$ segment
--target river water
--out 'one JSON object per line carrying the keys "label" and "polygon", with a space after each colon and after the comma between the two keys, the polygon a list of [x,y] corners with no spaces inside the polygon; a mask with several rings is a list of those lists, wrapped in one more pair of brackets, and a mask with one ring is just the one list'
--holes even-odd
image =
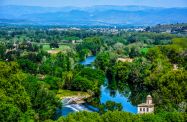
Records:
{"label": "river water", "polygon": [[[117,103],[121,103],[123,107],[123,111],[134,113],[137,113],[137,107],[132,105],[129,100],[125,95],[121,94],[120,94],[118,90],[115,91],[115,95],[111,95],[111,93],[110,89],[107,88],[107,79],[105,79],[105,85],[102,85],[100,91],[101,91],[101,95],[100,99],[101,103],[106,103],[104,102],[111,100],[109,101],[113,101]],[[65,116],[69,114],[70,113],[84,110],[89,111],[95,111],[95,108],[90,105],[86,104],[87,105],[83,104],[72,104],[70,105],[64,105],[62,108],[62,112],[61,112],[63,116]],[[88,57],[82,62],[80,62],[80,64],[85,65],[89,65],[94,62],[96,57],[94,56],[90,56]]]}

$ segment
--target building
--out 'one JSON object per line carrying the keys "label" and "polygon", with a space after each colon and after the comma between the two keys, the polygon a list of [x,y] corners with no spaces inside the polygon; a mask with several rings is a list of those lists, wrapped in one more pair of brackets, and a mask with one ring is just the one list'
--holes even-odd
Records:
{"label": "building", "polygon": [[173,70],[178,70],[178,65],[177,64],[173,64]]}
{"label": "building", "polygon": [[146,103],[139,104],[138,107],[138,113],[140,114],[149,113],[153,113],[154,111],[154,106],[151,95],[148,95],[146,101]]}

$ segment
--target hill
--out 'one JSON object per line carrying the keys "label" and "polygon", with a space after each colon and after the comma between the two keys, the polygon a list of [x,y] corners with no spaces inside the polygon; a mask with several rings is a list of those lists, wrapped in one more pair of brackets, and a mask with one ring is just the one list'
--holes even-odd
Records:
{"label": "hill", "polygon": [[19,24],[23,24],[46,25],[120,25],[145,25],[145,26],[149,25],[164,24],[179,23],[183,23],[187,22],[187,8],[162,8],[158,7],[136,6],[108,6],[110,5],[102,6],[96,6],[84,8],[72,7],[57,8],[53,7],[48,7],[26,6],[15,6],[11,5],[13,6],[1,6],[0,9],[0,23]]}

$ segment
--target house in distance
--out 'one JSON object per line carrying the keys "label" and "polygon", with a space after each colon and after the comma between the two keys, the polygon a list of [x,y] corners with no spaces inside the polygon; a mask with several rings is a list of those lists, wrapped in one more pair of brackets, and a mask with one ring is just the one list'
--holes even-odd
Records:
{"label": "house in distance", "polygon": [[138,113],[140,114],[149,113],[153,113],[154,111],[154,106],[151,95],[148,95],[146,101],[146,103],[139,104],[138,107]]}

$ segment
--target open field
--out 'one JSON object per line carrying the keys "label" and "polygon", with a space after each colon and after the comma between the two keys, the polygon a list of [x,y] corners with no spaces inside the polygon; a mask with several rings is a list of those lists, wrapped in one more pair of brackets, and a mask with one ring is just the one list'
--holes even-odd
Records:
{"label": "open field", "polygon": [[57,53],[66,51],[67,50],[71,48],[67,45],[59,45],[59,48],[53,48],[55,49],[50,48],[50,45],[48,44],[44,44],[43,46],[43,50],[46,51],[51,54],[57,54]]}
{"label": "open field", "polygon": [[46,51],[51,50],[50,45],[48,44],[44,44],[43,46],[43,50]]}
{"label": "open field", "polygon": [[[54,48],[54,50],[66,50],[71,48],[67,45],[59,45],[59,48]],[[44,44],[43,46],[43,50],[47,51],[50,50],[51,50],[50,45],[48,44]]]}

